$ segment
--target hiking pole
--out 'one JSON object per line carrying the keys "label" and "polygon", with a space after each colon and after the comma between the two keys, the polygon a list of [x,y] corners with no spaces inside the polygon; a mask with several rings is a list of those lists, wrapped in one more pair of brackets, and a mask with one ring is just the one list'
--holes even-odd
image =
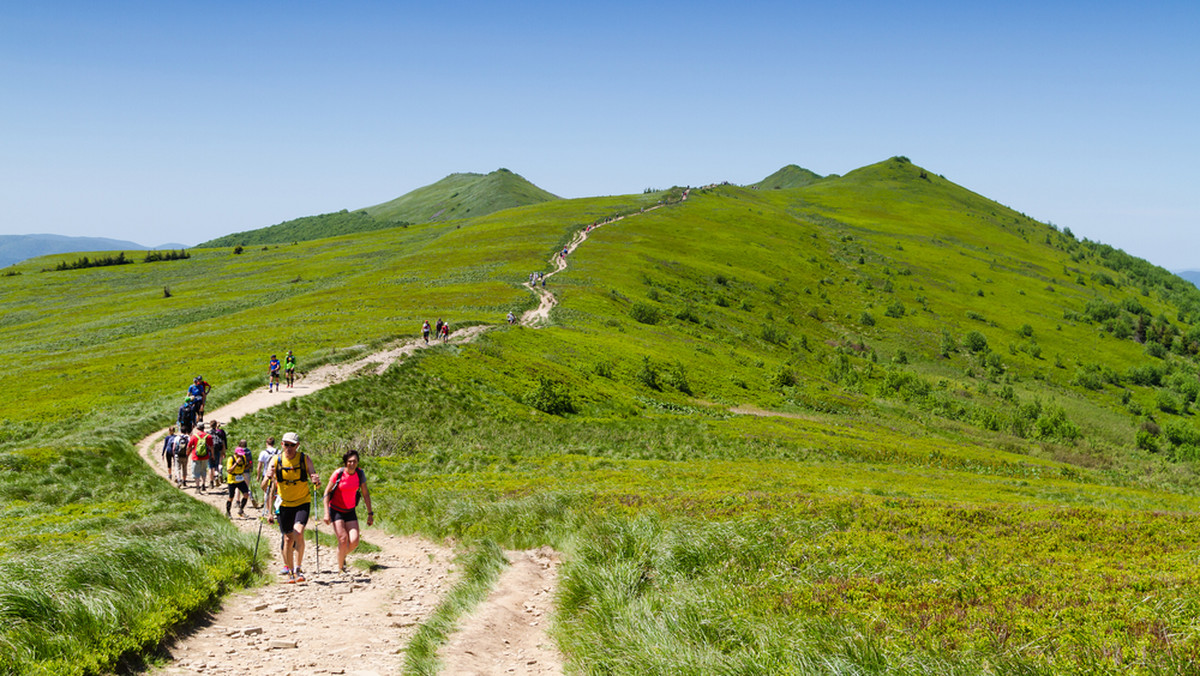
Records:
{"label": "hiking pole", "polygon": [[263,528],[263,524],[265,520],[261,514],[259,515],[260,526],[258,530],[258,534],[256,540],[252,562],[252,565],[257,566],[257,554]]}
{"label": "hiking pole", "polygon": [[[316,519],[315,526],[316,559],[316,571],[318,575],[320,573],[319,556],[320,552],[319,531],[319,526],[321,519],[321,515],[318,515]],[[315,493],[315,483],[311,488],[314,504],[316,500]]]}

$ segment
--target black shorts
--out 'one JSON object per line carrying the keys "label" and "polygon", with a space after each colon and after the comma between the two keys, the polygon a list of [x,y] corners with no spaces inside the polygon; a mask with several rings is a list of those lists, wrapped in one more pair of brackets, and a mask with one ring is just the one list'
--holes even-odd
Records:
{"label": "black shorts", "polygon": [[271,370],[270,375],[270,377],[274,378],[278,378],[280,374],[278,369],[274,370]]}
{"label": "black shorts", "polygon": [[175,457],[173,452],[169,452],[165,454],[166,465],[169,470],[172,466],[174,458]]}
{"label": "black shorts", "polygon": [[333,507],[330,507],[329,514],[332,522],[333,521],[358,522],[358,519],[355,508],[348,511],[343,511]]}
{"label": "black shorts", "polygon": [[228,488],[229,497],[233,498],[238,490],[247,495],[249,494],[249,488],[247,482],[244,481],[240,482],[227,484]]}
{"label": "black shorts", "polygon": [[293,532],[296,523],[307,526],[311,509],[311,503],[305,503],[294,507],[281,506],[277,517],[280,528],[282,534],[286,535]]}

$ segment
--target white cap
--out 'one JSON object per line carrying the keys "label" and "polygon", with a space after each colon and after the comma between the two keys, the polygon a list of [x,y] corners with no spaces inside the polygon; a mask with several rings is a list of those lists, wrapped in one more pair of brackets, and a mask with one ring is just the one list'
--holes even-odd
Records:
{"label": "white cap", "polygon": [[291,443],[298,444],[300,440],[298,436],[295,432],[289,432],[284,434],[282,440],[283,443]]}

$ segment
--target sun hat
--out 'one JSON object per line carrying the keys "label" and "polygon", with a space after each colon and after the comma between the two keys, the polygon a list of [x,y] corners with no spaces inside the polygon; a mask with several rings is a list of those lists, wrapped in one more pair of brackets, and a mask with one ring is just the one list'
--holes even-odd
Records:
{"label": "sun hat", "polygon": [[284,434],[282,439],[282,443],[290,443],[297,444],[299,443],[299,439],[298,435],[294,432],[289,432]]}

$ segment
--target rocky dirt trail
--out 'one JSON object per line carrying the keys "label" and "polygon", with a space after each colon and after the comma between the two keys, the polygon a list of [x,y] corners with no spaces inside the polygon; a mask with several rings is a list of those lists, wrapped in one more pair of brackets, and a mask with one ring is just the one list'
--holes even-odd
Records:
{"label": "rocky dirt trail", "polygon": [[[205,617],[166,648],[170,661],[154,673],[177,674],[340,674],[364,676],[400,673],[406,645],[420,624],[427,619],[456,580],[452,549],[419,537],[390,535],[377,526],[364,529],[363,540],[380,548],[380,552],[352,554],[350,561],[366,560],[369,570],[351,565],[352,575],[335,573],[336,549],[321,547],[319,567],[316,548],[310,543],[304,555],[309,580],[299,584],[273,584],[227,596],[221,609]],[[510,562],[485,601],[466,617],[438,654],[445,674],[522,674],[543,676],[563,673],[563,659],[547,633],[556,587],[559,555],[547,546],[536,550],[505,552]],[[323,366],[299,375],[293,387],[274,392],[262,388],[206,414],[206,420],[222,424],[362,374],[380,374],[395,361],[438,342],[406,341],[347,363]],[[233,524],[258,538],[259,550],[273,553],[272,573],[282,569],[279,531],[248,506],[247,517],[238,517],[235,502]],[[545,326],[557,299],[546,288],[528,283],[524,285],[539,297],[539,306],[521,316],[522,326]],[[166,428],[140,441],[139,453],[166,480],[168,474],[160,452]],[[592,226],[575,235],[565,255],[554,255],[547,278],[567,268],[568,258],[595,228],[627,218],[622,216]],[[202,493],[188,485],[183,490],[223,513],[227,492]],[[469,342],[493,326],[474,326],[451,333],[448,343]],[[310,527],[332,533],[329,527],[311,520]]]}
{"label": "rocky dirt trail", "polygon": [[[316,549],[310,542],[304,556],[309,581],[299,584],[274,584],[229,595],[220,610],[205,617],[166,649],[171,661],[156,674],[397,674],[402,670],[405,646],[420,623],[424,622],[456,580],[451,549],[418,537],[389,535],[377,526],[364,529],[363,540],[381,548],[377,553],[351,555],[350,560],[365,559],[370,565],[370,573],[352,565],[353,576],[335,573],[336,549],[321,547],[319,569]],[[463,624],[441,656],[448,674],[562,674],[562,658],[545,632],[555,586],[558,556],[548,549],[507,553],[514,566],[503,574],[487,600]],[[319,367],[276,393],[262,388],[206,415],[206,421],[229,421],[364,373],[382,373],[391,363],[428,346],[421,340],[405,342],[347,363]],[[260,511],[247,506],[247,517],[238,517],[235,502],[233,523],[245,532],[259,534],[259,550],[273,553],[272,572],[282,569],[277,526],[263,523]],[[160,453],[165,429],[143,439],[138,451],[165,480],[168,475]],[[227,492],[200,492],[189,485],[182,490],[224,512]],[[449,343],[468,342],[491,327],[477,325],[451,334]],[[488,656],[486,664],[478,668],[458,665],[456,657]],[[309,528],[333,532],[326,524],[311,522]],[[498,616],[507,618],[502,624],[485,618]]]}

